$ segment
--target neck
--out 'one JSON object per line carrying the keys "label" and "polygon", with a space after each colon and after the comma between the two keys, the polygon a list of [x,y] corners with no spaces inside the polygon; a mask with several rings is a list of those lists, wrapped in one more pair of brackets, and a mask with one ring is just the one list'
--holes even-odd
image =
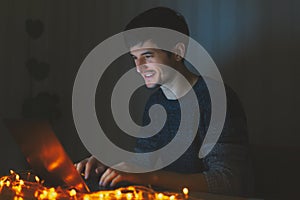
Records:
{"label": "neck", "polygon": [[189,71],[183,63],[182,66],[179,68],[176,69],[182,69],[184,70],[177,71],[173,79],[167,83],[163,84],[161,87],[162,90],[167,99],[172,100],[178,99],[182,97],[188,93],[192,88],[194,86],[198,79],[198,76],[197,76]]}

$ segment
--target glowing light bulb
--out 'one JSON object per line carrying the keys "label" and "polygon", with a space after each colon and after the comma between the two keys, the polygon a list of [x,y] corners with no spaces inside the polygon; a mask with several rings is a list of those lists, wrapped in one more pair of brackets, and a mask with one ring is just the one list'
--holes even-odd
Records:
{"label": "glowing light bulb", "polygon": [[104,197],[104,196],[101,192],[99,195],[100,200],[101,199],[105,198]]}
{"label": "glowing light bulb", "polygon": [[46,198],[48,194],[48,191],[47,190],[43,190],[43,194]]}
{"label": "glowing light bulb", "polygon": [[56,190],[55,192],[55,188],[51,187],[53,188],[50,188],[47,196],[48,199],[52,200],[56,199],[57,195]]}
{"label": "glowing light bulb", "polygon": [[49,192],[48,197],[50,199],[56,199],[57,195],[58,194],[54,191],[55,192]]}
{"label": "glowing light bulb", "polygon": [[12,186],[12,189],[17,193],[15,194],[19,194],[22,190],[22,186],[20,185],[14,185],[16,186]]}
{"label": "glowing light bulb", "polygon": [[40,180],[38,176],[37,176],[35,176],[36,183],[37,181],[39,184]]}
{"label": "glowing light bulb", "polygon": [[188,195],[189,191],[188,188],[183,188],[183,193],[184,195]]}
{"label": "glowing light bulb", "polygon": [[89,200],[90,199],[89,196],[85,195],[83,199],[85,200]]}
{"label": "glowing light bulb", "polygon": [[7,181],[6,184],[7,187],[11,186],[10,185],[10,181]]}
{"label": "glowing light bulb", "polygon": [[24,185],[24,181],[22,180],[20,180],[20,184],[21,186]]}
{"label": "glowing light bulb", "polygon": [[74,189],[73,188],[70,192],[70,196],[75,196],[76,194],[76,190]]}
{"label": "glowing light bulb", "polygon": [[126,198],[130,200],[130,199],[134,198],[133,197],[132,193],[127,193],[126,196]]}
{"label": "glowing light bulb", "polygon": [[122,194],[123,193],[119,190],[117,190],[115,194],[116,198],[121,198]]}
{"label": "glowing light bulb", "polygon": [[39,199],[45,199],[47,197],[43,194],[40,194],[39,197]]}
{"label": "glowing light bulb", "polygon": [[160,192],[157,196],[158,199],[161,200],[163,199],[163,194],[161,193]]}

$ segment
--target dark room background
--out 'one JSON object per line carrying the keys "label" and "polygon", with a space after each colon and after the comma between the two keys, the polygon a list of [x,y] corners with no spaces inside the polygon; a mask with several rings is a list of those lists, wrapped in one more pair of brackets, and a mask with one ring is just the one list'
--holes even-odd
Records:
{"label": "dark room background", "polygon": [[[225,82],[237,92],[241,100],[247,115],[250,141],[254,159],[254,164],[257,193],[258,197],[274,197],[291,196],[297,192],[299,177],[300,130],[298,126],[300,96],[299,92],[300,22],[300,1],[294,0],[155,0],[148,1],[142,0],[135,0],[45,1],[31,0],[27,1],[9,0],[0,0],[0,118],[20,118],[24,116],[24,106],[36,101],[39,94],[44,96],[46,102],[41,101],[41,105],[50,105],[55,131],[74,163],[89,154],[82,145],[77,135],[72,116],[72,95],[73,83],[78,69],[83,60],[92,49],[101,42],[111,36],[122,31],[127,22],[139,13],[147,9],[157,6],[165,6],[176,9],[185,16],[190,28],[191,36],[203,46],[215,61]],[[20,170],[28,168],[22,154],[2,122],[0,120],[0,176],[8,173],[9,169]],[[34,73],[34,69],[28,69],[29,63],[43,70]]]}

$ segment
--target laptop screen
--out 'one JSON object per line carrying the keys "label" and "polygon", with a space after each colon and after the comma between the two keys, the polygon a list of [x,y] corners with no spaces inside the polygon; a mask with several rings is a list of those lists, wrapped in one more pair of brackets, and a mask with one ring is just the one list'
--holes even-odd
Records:
{"label": "laptop screen", "polygon": [[24,120],[25,119],[19,120],[5,119],[4,122],[10,132],[23,153],[25,155],[26,159],[37,175],[44,179],[47,184],[54,186],[60,186],[64,185],[68,187],[73,187],[79,191],[84,192],[89,192],[89,189],[80,175],[75,168],[72,161],[66,153],[64,149],[54,133],[49,122],[45,120],[30,120],[32,119]]}

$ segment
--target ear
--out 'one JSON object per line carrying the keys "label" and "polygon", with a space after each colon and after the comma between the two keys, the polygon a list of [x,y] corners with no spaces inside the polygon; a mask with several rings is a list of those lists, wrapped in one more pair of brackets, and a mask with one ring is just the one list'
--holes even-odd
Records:
{"label": "ear", "polygon": [[177,43],[174,48],[175,57],[176,61],[181,61],[184,57],[186,49],[184,43],[180,42],[181,43]]}

